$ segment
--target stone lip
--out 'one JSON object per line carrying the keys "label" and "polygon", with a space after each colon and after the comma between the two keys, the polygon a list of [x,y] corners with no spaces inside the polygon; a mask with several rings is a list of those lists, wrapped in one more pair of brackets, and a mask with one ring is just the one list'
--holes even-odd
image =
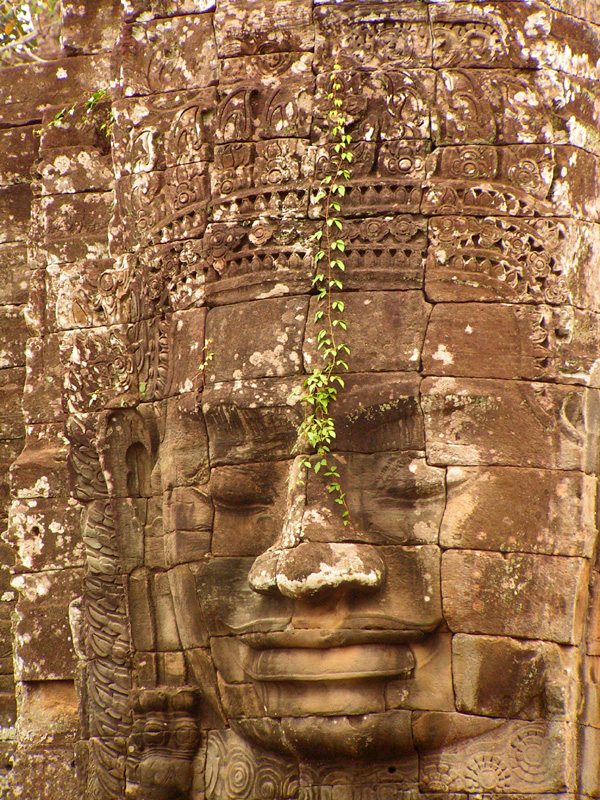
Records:
{"label": "stone lip", "polygon": [[364,679],[380,679],[396,677],[407,679],[412,677],[415,661],[409,647],[374,644],[359,644],[325,649],[319,648],[278,648],[253,651],[244,670],[253,680],[264,681],[322,682]]}
{"label": "stone lip", "polygon": [[[412,629],[393,627],[389,618],[369,618],[372,625],[376,621],[380,629],[370,630],[363,627],[365,621],[362,617],[360,620],[346,619],[346,627],[337,629],[295,629],[280,631],[246,633],[238,638],[255,650],[304,648],[311,649],[324,649],[364,645],[398,645],[420,640],[432,633],[430,629]],[[355,622],[356,627],[348,627],[348,623]],[[389,627],[383,628],[383,623]]]}

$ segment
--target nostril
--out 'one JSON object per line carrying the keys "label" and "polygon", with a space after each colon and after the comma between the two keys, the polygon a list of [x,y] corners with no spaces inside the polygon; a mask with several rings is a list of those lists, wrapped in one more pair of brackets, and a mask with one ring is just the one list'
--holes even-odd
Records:
{"label": "nostril", "polygon": [[353,588],[365,591],[377,589],[382,583],[385,576],[385,564],[373,546],[342,543],[313,543],[307,542],[281,552],[276,565],[276,580],[279,591],[284,595],[294,598],[309,599],[339,588]]}

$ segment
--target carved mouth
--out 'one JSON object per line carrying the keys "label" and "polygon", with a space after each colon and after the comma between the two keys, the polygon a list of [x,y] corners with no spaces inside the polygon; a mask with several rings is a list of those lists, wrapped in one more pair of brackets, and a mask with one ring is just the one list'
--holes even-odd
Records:
{"label": "carved mouth", "polygon": [[245,671],[255,681],[287,681],[318,682],[366,679],[400,678],[407,679],[411,677],[415,666],[415,659],[409,647],[405,645],[360,644],[324,649],[295,647],[254,650],[245,666]]}
{"label": "carved mouth", "polygon": [[358,628],[316,629],[289,629],[282,631],[260,632],[246,633],[240,637],[244,643],[256,650],[287,648],[299,648],[320,649],[342,647],[358,645],[400,645],[421,640],[426,636],[432,633],[435,628],[428,630],[421,629],[389,628],[377,630]]}

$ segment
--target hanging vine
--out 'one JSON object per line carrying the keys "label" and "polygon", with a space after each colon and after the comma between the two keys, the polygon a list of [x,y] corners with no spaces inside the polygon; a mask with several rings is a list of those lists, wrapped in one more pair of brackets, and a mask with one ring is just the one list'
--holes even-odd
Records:
{"label": "hanging vine", "polygon": [[350,176],[350,166],[353,158],[350,148],[352,138],[346,131],[347,119],[343,110],[342,85],[340,79],[340,66],[336,63],[331,74],[327,98],[329,103],[328,118],[330,141],[334,153],[329,173],[324,176],[311,202],[315,205],[323,203],[323,227],[310,237],[320,248],[315,255],[316,273],[312,281],[320,305],[314,315],[314,322],[322,325],[317,334],[317,346],[324,366],[314,368],[304,381],[304,391],[299,397],[305,408],[305,417],[298,430],[298,440],[307,443],[312,455],[303,459],[304,466],[317,474],[321,471],[327,480],[327,489],[334,497],[335,503],[341,506],[344,526],[349,524],[349,512],[338,469],[331,457],[331,448],[336,436],[335,424],[330,405],[336,401],[339,388],[344,389],[343,372],[348,370],[347,357],[350,351],[342,333],[348,329],[344,315],[344,301],[339,294],[344,288],[343,279],[345,268],[343,257],[346,248],[342,233],[341,200],[345,195]]}

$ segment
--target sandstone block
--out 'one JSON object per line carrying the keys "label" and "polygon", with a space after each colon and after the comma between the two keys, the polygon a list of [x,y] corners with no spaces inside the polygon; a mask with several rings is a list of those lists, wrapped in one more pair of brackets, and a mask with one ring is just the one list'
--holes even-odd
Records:
{"label": "sandstone block", "polygon": [[69,622],[68,608],[72,600],[81,595],[83,574],[80,568],[19,575],[13,578],[13,586],[19,593],[14,628],[15,680],[72,680],[76,667]]}
{"label": "sandstone block", "polygon": [[246,380],[255,378],[280,377],[297,373],[301,370],[301,348],[308,305],[307,298],[275,298],[213,309],[208,312],[206,327],[206,338],[212,342],[211,347],[212,358],[206,369],[208,381]]}
{"label": "sandstone block", "polygon": [[452,548],[540,553],[559,555],[589,557],[595,536],[595,479],[578,472],[541,470],[506,467],[449,467],[447,474],[448,498],[440,532],[440,543],[443,547]]}
{"label": "sandstone block", "polygon": [[22,439],[24,435],[24,424],[21,400],[25,378],[25,369],[18,367],[0,370],[0,407],[3,411],[0,415],[0,440]]}
{"label": "sandstone block", "polygon": [[127,20],[134,19],[143,13],[149,18],[159,17],[183,14],[201,13],[214,10],[215,6],[215,0],[149,0],[126,0],[123,4],[123,12]]}
{"label": "sandstone block", "polygon": [[454,711],[454,694],[452,678],[451,635],[447,633],[438,633],[425,638],[422,642],[411,643],[410,647],[415,659],[415,669],[413,677],[407,680],[393,680],[388,683],[385,690],[386,708],[403,708],[448,711]]}
{"label": "sandstone block", "polygon": [[33,497],[67,497],[70,493],[67,466],[67,442],[63,424],[51,423],[36,425],[27,425],[25,446],[22,450],[21,455],[11,466],[11,491],[16,498]]}
{"label": "sandstone block", "polygon": [[10,478],[11,474],[9,470],[23,449],[24,441],[20,439],[16,440],[0,441],[0,518],[5,520],[10,500]]}
{"label": "sandstone block", "polygon": [[439,528],[445,504],[445,483],[443,470],[428,466],[419,452],[369,454],[341,453],[333,456],[332,461],[338,469],[344,489],[349,512],[349,527],[343,527],[340,511],[327,489],[328,480],[321,475],[308,474],[306,496],[307,512],[302,526],[303,536],[310,541],[343,541],[348,540],[378,544],[394,542],[400,544],[437,544]]}
{"label": "sandstone block", "polygon": [[286,510],[286,503],[291,462],[284,461],[221,467],[216,467],[211,470],[210,496],[215,507],[215,516],[211,548],[213,555],[236,556],[257,556],[275,543],[283,528]]}
{"label": "sandstone block", "polygon": [[562,648],[552,643],[535,641],[525,641],[503,637],[473,636],[458,634],[452,638],[452,671],[456,695],[456,707],[461,712],[492,717],[533,719],[571,713],[574,708],[573,698],[575,693],[572,670],[576,669],[574,648]]}
{"label": "sandstone block", "polygon": [[[513,721],[505,722],[500,728],[496,720],[496,727],[489,732],[449,745],[438,753],[425,753],[421,759],[420,787],[427,792],[469,792],[528,793],[563,792],[568,769],[565,758],[565,744],[570,732],[560,723]],[[437,714],[434,724],[444,728],[441,714]],[[477,718],[464,716],[458,725],[466,725],[469,718],[477,722]],[[419,748],[420,729],[416,739]],[[425,722],[427,714],[418,723]],[[512,753],[518,753],[517,759]]]}
{"label": "sandstone block", "polygon": [[75,1],[65,4],[62,17],[61,38],[62,47],[70,53],[90,53],[111,51],[116,44],[121,18],[121,4],[116,0],[94,0],[83,3]]}
{"label": "sandstone block", "polygon": [[[277,84],[273,85],[272,76],[271,57],[267,55],[231,58],[221,61],[221,78],[219,84],[219,100],[215,130],[215,141],[221,143],[242,141],[246,142],[287,137],[308,139],[310,135],[312,116],[314,78],[312,72],[312,53],[295,53],[279,61],[274,73],[277,77]],[[252,96],[252,111],[247,103]]]}
{"label": "sandstone block", "polygon": [[[206,345],[205,334],[206,308],[196,308],[177,312],[171,317],[169,367],[170,371],[169,380],[169,394],[175,394],[192,391],[192,384],[202,385],[210,365],[206,363],[207,354],[214,353],[211,345]],[[194,371],[194,363],[198,369]]]}
{"label": "sandstone block", "polygon": [[125,96],[142,95],[159,92],[207,87],[217,81],[217,55],[212,29],[212,18],[208,15],[199,17],[178,16],[172,19],[156,20],[146,23],[139,22],[126,26],[122,36],[121,85]]}
{"label": "sandstone block", "polygon": [[25,365],[25,346],[28,334],[22,307],[11,305],[1,305],[0,310],[0,351],[0,369]]}
{"label": "sandstone block", "polygon": [[336,450],[363,453],[397,450],[419,451],[424,449],[423,421],[419,401],[420,379],[413,373],[356,373],[346,377],[344,390],[340,394],[333,409],[336,432]]}
{"label": "sandstone block", "polygon": [[[336,300],[343,302],[344,308],[342,312],[334,313],[334,318],[340,318],[347,322],[347,331],[337,328],[336,341],[346,343],[351,351],[342,357],[347,361],[350,372],[407,371],[418,370],[424,337],[431,306],[424,301],[421,292],[402,292],[345,292],[334,295]],[[315,314],[323,309],[323,303],[316,298],[311,298],[304,347],[305,369],[309,371],[316,367],[322,368],[323,362],[318,349],[318,332],[327,329],[326,317],[315,322]],[[369,318],[369,335],[365,336],[363,321]]]}
{"label": "sandstone block", "polygon": [[0,303],[12,303],[17,305],[27,302],[28,296],[28,288],[31,272],[27,260],[27,249],[25,244],[14,243],[0,244]]}
{"label": "sandstone block", "polygon": [[565,644],[578,644],[587,602],[588,565],[585,559],[526,554],[503,554],[478,551],[449,550],[442,557],[442,591],[444,615],[452,631],[549,640]]}
{"label": "sandstone block", "polygon": [[242,7],[233,0],[226,0],[219,4],[215,16],[215,34],[219,58],[262,54],[268,52],[312,50],[314,43],[314,34],[312,26],[312,0],[301,0],[297,2],[290,0],[270,0],[266,3],[251,0]]}
{"label": "sandstone block", "polygon": [[315,150],[306,139],[277,137],[242,145],[237,142],[216,145],[214,153],[215,162],[211,177],[211,184],[215,206],[214,217],[216,221],[240,221],[266,217],[272,222],[274,218],[292,219],[306,217],[307,201],[315,171]]}
{"label": "sandstone block", "polygon": [[207,222],[206,206],[210,195],[208,165],[204,162],[194,162],[163,170],[123,176],[116,186],[116,200],[115,213],[111,223],[111,236],[117,240],[124,253],[138,250],[142,246],[156,245],[178,239],[193,239],[203,235]]}
{"label": "sandstone block", "polygon": [[206,292],[208,302],[213,305],[303,293],[309,293],[314,272],[313,247],[308,238],[316,231],[314,223],[292,220],[265,219],[261,216],[246,224],[227,223],[209,224],[205,238],[205,255],[208,266]]}
{"label": "sandstone block", "polygon": [[595,346],[599,327],[598,314],[568,307],[557,309],[547,305],[531,306],[479,303],[440,303],[435,306],[429,322],[423,356],[423,369],[427,374],[511,379],[548,380],[571,383],[597,384]]}
{"label": "sandstone block", "polygon": [[[426,378],[422,385],[422,391],[428,458],[431,463],[441,465],[507,465],[548,468],[593,470],[597,459],[595,435],[586,425],[584,417],[590,422],[595,418],[596,390],[536,383],[474,379]],[[565,418],[569,421],[567,426],[562,422]]]}
{"label": "sandstone block", "polygon": [[[458,213],[480,216],[500,214],[520,217],[560,215],[562,193],[554,196],[554,177],[560,168],[558,152],[566,149],[538,144],[511,144],[501,148],[483,144],[440,147],[427,157],[427,177],[421,211],[431,214],[448,213],[450,209]],[[569,163],[564,169],[565,189],[579,180],[577,170]]]}
{"label": "sandstone block", "polygon": [[[371,71],[343,70],[338,73],[346,103],[348,121],[347,128],[353,139],[371,141],[376,134],[385,142],[406,139],[429,139],[431,132],[430,106],[436,78],[433,70],[408,68],[388,71],[378,70]],[[321,73],[317,80],[317,90],[315,96],[315,116],[311,135],[314,143],[322,144],[328,141],[327,127],[329,75]],[[410,103],[406,103],[407,94],[411,97]]]}
{"label": "sandstone block", "polygon": [[76,773],[72,766],[74,755],[73,745],[49,747],[45,745],[40,747],[27,747],[22,749],[15,758],[13,769],[13,781],[20,787],[22,800],[36,800],[42,791],[49,800],[81,800],[81,786]]}
{"label": "sandstone block", "polygon": [[213,510],[208,491],[208,485],[203,486],[177,487],[167,493],[163,503],[163,522],[165,531],[196,531],[210,534],[213,522]]}
{"label": "sandstone block", "polygon": [[28,425],[51,424],[58,424],[64,417],[62,393],[64,376],[64,369],[60,355],[60,340],[58,335],[51,334],[47,336],[32,338],[27,341],[27,364],[26,377],[22,402],[23,414]]}
{"label": "sandstone block", "polygon": [[199,486],[207,483],[209,478],[208,443],[206,425],[199,412],[197,396],[191,392],[168,399],[164,416],[164,432],[160,448],[161,466],[160,471],[163,490],[169,490],[174,487],[195,485]]}
{"label": "sandstone block", "polygon": [[290,623],[293,603],[287,598],[280,597],[274,601],[269,597],[258,593],[251,589],[247,580],[254,558],[244,558],[218,557],[201,566],[196,579],[205,622],[211,635],[229,635],[246,631],[268,631],[283,630]]}
{"label": "sandstone block", "polygon": [[379,4],[374,8],[365,8],[346,3],[340,10],[335,4],[321,6],[316,12],[317,33],[315,45],[315,55],[319,70],[328,73],[334,65],[334,48],[336,61],[345,68],[364,69],[401,69],[431,66],[431,44],[430,30],[424,6],[418,3],[406,3],[399,7],[389,4]]}
{"label": "sandstone block", "polygon": [[8,531],[4,538],[14,548],[17,560],[17,572],[30,571],[37,572],[83,566],[84,550],[80,529],[81,507],[73,500],[50,498],[31,498],[14,501],[11,507]]}
{"label": "sandstone block", "polygon": [[169,584],[173,595],[175,616],[180,640],[184,650],[209,646],[208,634],[199,603],[194,573],[188,566],[182,565],[168,571]]}
{"label": "sandstone block", "polygon": [[90,192],[68,195],[45,196],[33,203],[38,207],[32,212],[38,215],[45,252],[48,263],[66,263],[86,259],[95,259],[107,256],[107,228],[112,209],[112,192]]}
{"label": "sandstone block", "polygon": [[30,178],[30,171],[38,155],[39,140],[35,133],[36,129],[31,125],[0,131],[0,160],[3,166],[0,185],[4,186],[15,183],[28,182]]}
{"label": "sandstone block", "polygon": [[32,192],[30,186],[26,183],[18,183],[0,188],[0,214],[4,222],[0,236],[0,243],[17,242],[25,242],[28,236],[30,223],[30,215],[32,199]]}
{"label": "sandstone block", "polygon": [[362,627],[379,628],[378,620],[392,619],[397,629],[418,630],[428,632],[435,629],[441,621],[442,615],[440,588],[440,549],[436,546],[428,545],[406,546],[388,545],[376,548],[386,567],[386,576],[383,584],[376,594],[360,596],[356,601],[356,613],[369,622],[362,623]]}
{"label": "sandstone block", "polygon": [[109,57],[101,55],[95,56],[80,56],[53,61],[50,69],[45,63],[25,64],[2,70],[2,76],[0,80],[0,121],[6,126],[38,122],[42,112],[50,107],[59,107],[69,106],[75,101],[90,96],[99,89],[107,88],[110,66]]}
{"label": "sandstone block", "polygon": [[41,177],[41,190],[43,195],[62,194],[90,191],[106,191],[112,188],[113,178],[112,165],[110,155],[99,148],[72,146],[74,147],[54,148],[45,154],[44,158],[35,166]]}
{"label": "sandstone block", "polygon": [[225,464],[252,462],[260,460],[281,460],[289,457],[297,436],[297,428],[302,418],[302,411],[292,393],[299,385],[298,379],[276,378],[251,381],[225,382],[207,386],[203,394],[203,410],[208,431],[211,466],[219,466]]}
{"label": "sandstone block", "polygon": [[[481,66],[499,68],[548,68],[583,77],[590,77],[595,74],[593,64],[597,62],[599,47],[597,32],[590,30],[590,36],[582,40],[578,22],[567,14],[573,13],[573,7],[569,10],[565,3],[551,4],[535,3],[528,7],[512,3],[489,2],[473,4],[467,19],[464,8],[459,2],[433,3],[431,16],[434,40],[434,66],[440,68],[448,66],[466,68]],[[534,7],[539,15],[537,25],[527,26],[526,19]]]}
{"label": "sandstone block", "polygon": [[[440,144],[515,144],[523,142],[583,145],[583,140],[594,142],[598,136],[593,130],[597,113],[589,94],[589,85],[587,81],[570,77],[551,70],[513,72],[505,70],[469,69],[440,69],[436,89],[436,102],[439,119],[436,141]],[[552,97],[563,101],[557,114],[550,111]],[[574,120],[579,123],[576,135],[573,126]]]}
{"label": "sandstone block", "polygon": [[524,303],[573,304],[594,310],[598,309],[598,278],[586,268],[590,258],[594,258],[600,247],[599,225],[562,219],[524,220],[514,218],[490,216],[485,219],[450,215],[433,218],[430,223],[430,242],[425,273],[427,294],[435,301],[466,301],[481,300]]}
{"label": "sandstone block", "polygon": [[116,101],[113,106],[115,116],[112,152],[115,177],[119,180],[123,175],[160,170],[181,164],[211,160],[214,122],[213,110],[216,105],[216,88],[153,94],[152,101],[145,97],[128,98]]}

